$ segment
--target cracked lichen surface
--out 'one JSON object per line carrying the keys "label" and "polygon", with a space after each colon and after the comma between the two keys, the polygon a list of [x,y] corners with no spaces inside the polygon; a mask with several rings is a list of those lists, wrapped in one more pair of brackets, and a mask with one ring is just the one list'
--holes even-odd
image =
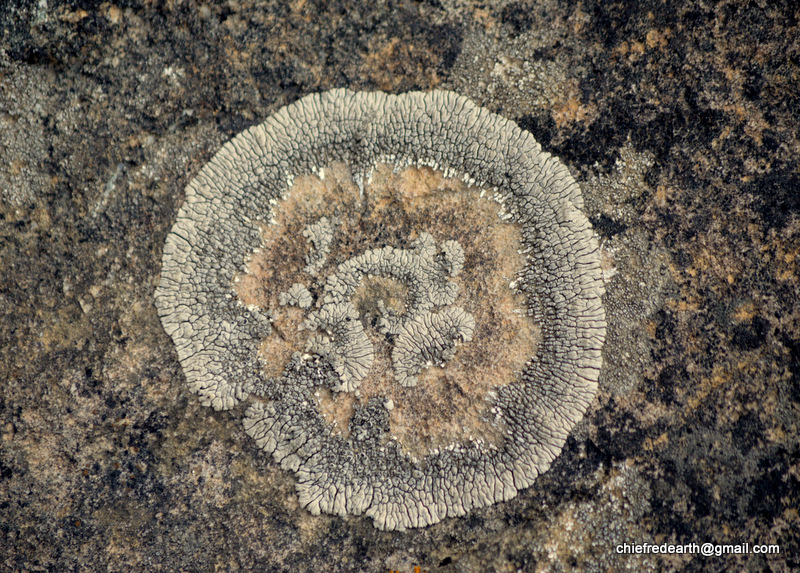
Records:
{"label": "cracked lichen surface", "polygon": [[[351,302],[361,330],[368,338],[372,365],[349,391],[323,387],[314,390],[324,417],[336,432],[347,438],[354,405],[378,396],[390,402],[390,434],[410,454],[420,458],[431,450],[474,438],[497,443],[501,439],[503,422],[492,423],[488,394],[496,387],[510,383],[534,353],[541,333],[528,313],[525,297],[510,286],[524,269],[525,257],[519,253],[522,238],[516,226],[501,219],[501,205],[473,188],[429,168],[407,168],[395,174],[388,165],[378,165],[361,192],[344,164],[325,169],[324,180],[314,175],[297,178],[288,193],[274,208],[272,223],[263,227],[263,243],[249,260],[247,272],[237,278],[237,295],[243,303],[253,305],[269,313],[277,332],[261,345],[261,363],[268,365],[273,378],[281,375],[273,365],[285,365],[295,351],[306,352],[316,339],[329,333],[309,328],[308,317],[333,304]],[[407,277],[366,274],[358,281],[350,280],[352,293],[345,297],[331,298],[327,288],[340,282],[342,265],[349,269],[366,254],[380,251],[393,244],[392,253],[412,268]],[[337,213],[331,255],[316,277],[310,276],[303,264],[315,247],[299,239],[286,241],[325,218],[325,213]],[[429,320],[438,325],[454,315],[458,332],[437,338],[440,351],[453,350],[452,356],[436,355],[435,348],[425,343]],[[290,298],[284,289],[299,291],[299,282],[306,282],[318,304],[302,314],[283,302]],[[431,284],[411,286],[411,278],[451,286],[452,298],[438,299],[438,307],[429,301]],[[420,271],[419,249],[426,244],[432,252],[428,273]]]}
{"label": "cracked lichen surface", "polygon": [[605,330],[600,259],[578,187],[565,168],[516,125],[450,92],[413,93],[397,96],[336,90],[303,98],[228,142],[187,188],[186,199],[164,249],[162,279],[155,298],[165,329],[174,341],[189,386],[205,404],[222,410],[246,403],[245,429],[267,453],[296,475],[300,503],[313,513],[366,514],[382,529],[420,527],[510,498],[548,468],[595,394]]}

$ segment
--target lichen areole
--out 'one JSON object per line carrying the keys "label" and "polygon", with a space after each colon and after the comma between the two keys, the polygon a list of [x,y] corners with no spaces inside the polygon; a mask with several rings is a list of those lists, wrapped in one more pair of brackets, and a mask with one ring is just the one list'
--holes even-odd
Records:
{"label": "lichen areole", "polygon": [[399,530],[429,525],[513,497],[547,469],[595,395],[606,328],[599,251],[583,206],[579,187],[562,164],[543,151],[528,132],[456,94],[442,91],[393,95],[336,90],[303,98],[227,143],[187,187],[185,201],[165,245],[156,303],[164,328],[173,339],[189,387],[208,406],[224,410],[245,402],[244,428],[257,444],[296,476],[300,503],[314,514],[369,515],[379,528]]}

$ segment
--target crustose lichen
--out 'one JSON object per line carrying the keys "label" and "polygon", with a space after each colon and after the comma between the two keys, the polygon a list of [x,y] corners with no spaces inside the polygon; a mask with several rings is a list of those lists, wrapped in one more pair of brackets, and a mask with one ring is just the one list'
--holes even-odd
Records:
{"label": "crustose lichen", "polygon": [[223,410],[246,401],[245,428],[263,450],[296,476],[300,503],[313,513],[368,514],[381,529],[421,527],[512,497],[548,468],[595,394],[605,329],[598,247],[582,208],[580,190],[566,169],[517,126],[450,92],[414,93],[397,96],[336,90],[303,98],[228,142],[187,187],[186,200],[166,243],[156,303],[166,331],[174,340],[187,382],[204,404]]}

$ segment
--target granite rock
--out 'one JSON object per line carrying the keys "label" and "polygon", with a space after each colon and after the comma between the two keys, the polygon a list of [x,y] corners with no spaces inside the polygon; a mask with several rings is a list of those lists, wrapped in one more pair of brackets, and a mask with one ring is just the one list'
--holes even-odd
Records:
{"label": "granite rock", "polygon": [[[608,570],[797,570],[800,551],[800,326],[799,295],[800,198],[800,56],[797,8],[791,2],[497,2],[315,2],[139,3],[34,3],[12,0],[0,18],[0,429],[0,567],[6,570],[327,570],[331,563],[352,571]],[[186,388],[177,357],[153,304],[163,247],[189,181],[228,139],[306,94],[336,88],[391,91],[450,89],[518,123],[565,163],[583,188],[586,210],[604,249],[608,330],[598,396],[548,471],[516,498],[411,533],[377,531],[366,517],[312,516],[300,508],[292,477],[260,452],[229,412],[208,411]],[[615,553],[619,543],[778,544],[780,554],[630,555]]]}

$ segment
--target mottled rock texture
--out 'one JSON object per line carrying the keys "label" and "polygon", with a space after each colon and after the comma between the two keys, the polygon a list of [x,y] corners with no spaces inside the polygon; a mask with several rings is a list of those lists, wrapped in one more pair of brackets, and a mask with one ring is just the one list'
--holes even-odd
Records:
{"label": "mottled rock texture", "polygon": [[[7,570],[299,570],[412,571],[416,565],[427,571],[662,569],[790,571],[799,568],[800,316],[798,309],[800,55],[797,5],[791,2],[730,2],[379,2],[370,4],[333,2],[115,3],[10,2],[0,16],[0,354],[2,440],[0,448],[0,566]],[[312,516],[299,507],[291,476],[262,454],[229,412],[211,412],[187,391],[177,356],[152,304],[161,266],[162,249],[191,179],[226,141],[301,96],[337,87],[394,92],[451,89],[519,124],[566,164],[583,188],[587,214],[600,235],[605,260],[608,331],[598,397],[548,472],[514,499],[410,533],[378,531],[365,517]],[[780,543],[781,555],[635,556],[614,554],[618,542]]]}

